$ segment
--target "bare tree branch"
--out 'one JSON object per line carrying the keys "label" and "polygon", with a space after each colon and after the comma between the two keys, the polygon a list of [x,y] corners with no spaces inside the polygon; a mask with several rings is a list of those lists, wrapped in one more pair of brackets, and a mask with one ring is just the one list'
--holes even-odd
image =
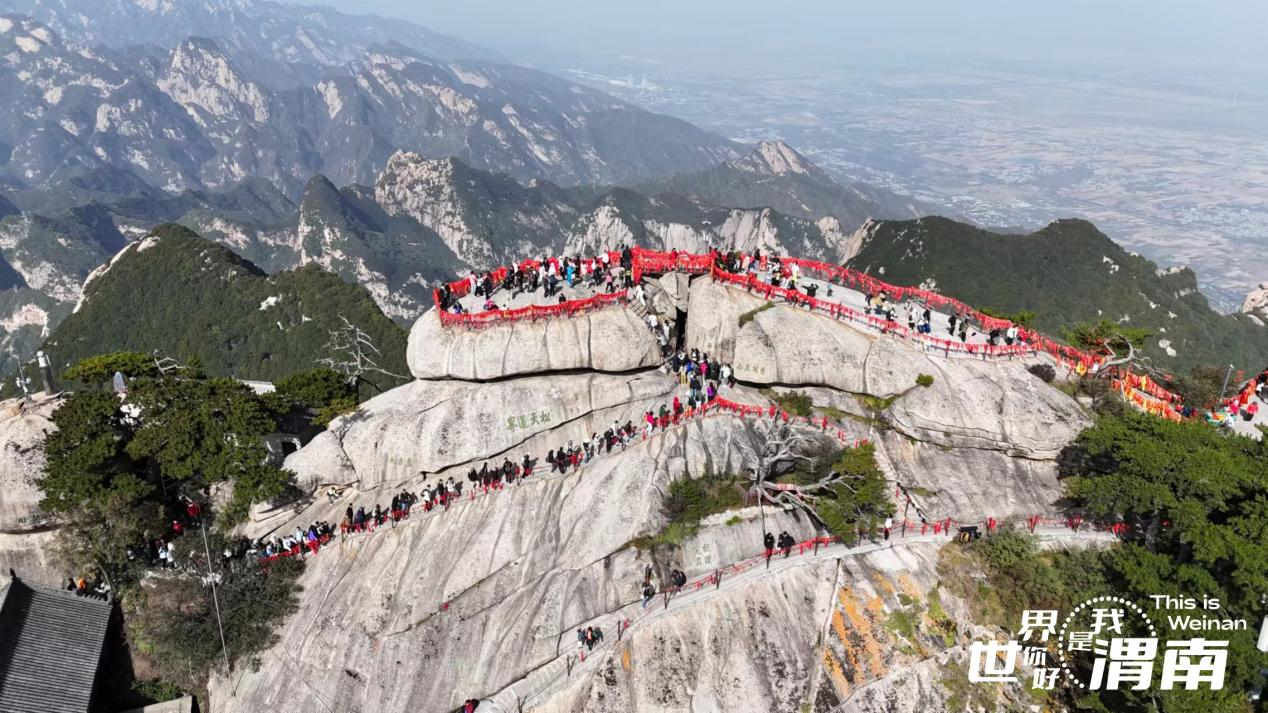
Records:
{"label": "bare tree branch", "polygon": [[334,356],[316,359],[317,363],[325,366],[345,376],[350,384],[354,386],[363,380],[366,373],[377,373],[408,382],[409,377],[400,375],[383,368],[379,364],[382,354],[369,335],[352,323],[344,316],[340,315],[343,326],[329,332],[330,338],[324,348]]}

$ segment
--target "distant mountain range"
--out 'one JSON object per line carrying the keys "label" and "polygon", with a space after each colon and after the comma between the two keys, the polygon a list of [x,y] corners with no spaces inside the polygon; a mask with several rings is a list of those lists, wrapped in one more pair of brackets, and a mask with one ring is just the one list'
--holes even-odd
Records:
{"label": "distant mountain range", "polygon": [[[325,9],[253,0],[0,0],[0,25],[0,367],[29,357],[83,297],[81,286],[91,273],[159,223],[178,223],[226,247],[268,274],[316,265],[367,289],[384,314],[404,325],[430,306],[431,285],[460,273],[542,254],[588,253],[629,243],[694,250],[756,248],[837,262],[848,259],[903,283],[934,277],[944,290],[986,307],[1036,310],[1049,328],[1102,311],[1145,322],[1160,309],[1172,314],[1152,348],[1164,363],[1221,362],[1220,347],[1241,355],[1258,348],[1265,328],[1251,319],[1217,318],[1191,286],[1173,274],[1157,276],[1088,225],[1040,231],[1049,240],[1006,238],[949,220],[913,220],[938,208],[865,185],[841,185],[782,141],[746,146],[543,73],[502,63],[495,53],[406,23]],[[1081,286],[1058,296],[1051,274],[1074,275],[1065,284]],[[1069,250],[1048,250],[1062,240],[1073,241]]]}
{"label": "distant mountain range", "polygon": [[236,57],[255,66],[264,61],[282,68],[290,76],[306,68],[335,67],[357,60],[369,46],[393,42],[440,60],[502,60],[495,52],[402,20],[366,15],[348,15],[320,5],[299,5],[258,0],[0,0],[0,13],[27,14],[69,40],[84,46],[102,45],[117,49],[140,45],[174,47],[192,35],[216,38]]}
{"label": "distant mountain range", "polygon": [[0,178],[16,189],[37,187],[100,167],[123,168],[162,190],[225,189],[250,176],[266,178],[291,198],[297,196],[309,177],[320,173],[341,184],[370,182],[396,149],[412,150],[431,157],[457,156],[474,166],[505,172],[522,180],[541,177],[567,184],[627,182],[704,168],[739,156],[737,145],[682,121],[642,110],[603,94],[530,69],[476,60],[437,60],[399,43],[371,45],[343,64],[320,66],[319,78],[279,89],[250,57],[237,55],[228,41],[187,36],[169,49],[153,45],[87,48],[68,41],[48,26],[26,16],[4,15],[0,25]]}
{"label": "distant mountain range", "polygon": [[831,215],[850,231],[870,218],[914,218],[940,212],[940,208],[884,189],[857,183],[841,186],[825,171],[782,141],[764,141],[748,154],[698,171],[680,173],[639,184],[637,189],[652,195],[665,193],[691,195],[714,204],[746,208],[769,207],[787,215],[813,220]]}
{"label": "distant mountain range", "polygon": [[1186,268],[1161,268],[1140,255],[1128,252],[1085,220],[1061,220],[1026,235],[1004,235],[943,218],[931,217],[916,220],[872,222],[863,228],[848,265],[898,284],[924,284],[980,308],[1011,314],[1033,310],[1037,329],[1059,336],[1064,328],[1083,321],[1106,319],[1152,332],[1144,350],[1158,365],[1180,372],[1197,365],[1234,365],[1248,371],[1262,369],[1268,350],[1268,330],[1262,317],[1268,317],[1252,294],[1243,312],[1225,316],[1213,310],[1197,286],[1196,274]]}
{"label": "distant mountain range", "polygon": [[[831,216],[812,221],[764,208],[728,209],[686,194],[645,195],[629,188],[564,188],[543,179],[523,185],[507,175],[473,168],[457,159],[428,159],[404,151],[393,156],[371,185],[338,186],[324,175],[311,178],[295,202],[262,178],[248,178],[225,191],[187,190],[173,195],[160,191],[120,168],[104,167],[36,189],[12,192],[23,213],[11,207],[0,221],[0,287],[27,290],[10,307],[12,314],[43,310],[22,322],[24,338],[11,351],[34,350],[37,331],[54,326],[79,298],[81,282],[127,243],[163,222],[178,222],[225,246],[271,273],[313,263],[369,290],[386,314],[405,324],[430,306],[430,285],[466,271],[544,254],[586,253],[634,242],[696,250],[717,246],[740,246],[787,250],[830,260],[842,258],[850,232]],[[0,333],[7,325],[0,315]]]}

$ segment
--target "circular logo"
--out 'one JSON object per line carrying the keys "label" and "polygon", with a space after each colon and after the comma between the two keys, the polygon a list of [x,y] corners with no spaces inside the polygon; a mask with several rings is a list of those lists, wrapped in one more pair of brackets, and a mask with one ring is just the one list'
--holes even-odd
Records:
{"label": "circular logo", "polygon": [[1105,653],[1098,646],[1105,646],[1106,639],[1124,637],[1131,631],[1148,631],[1148,637],[1157,639],[1157,629],[1145,611],[1133,602],[1117,596],[1102,596],[1092,598],[1075,607],[1063,620],[1058,637],[1058,657],[1061,669],[1068,681],[1086,690],[1089,685],[1077,677],[1071,667],[1078,654],[1085,651],[1090,656],[1095,653]]}

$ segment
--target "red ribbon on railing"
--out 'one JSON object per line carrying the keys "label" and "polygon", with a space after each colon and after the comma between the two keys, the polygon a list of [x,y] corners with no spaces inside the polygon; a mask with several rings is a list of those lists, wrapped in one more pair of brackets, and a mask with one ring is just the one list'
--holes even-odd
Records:
{"label": "red ribbon on railing", "polygon": [[[665,252],[635,247],[631,249],[633,277],[637,281],[645,273],[687,272],[697,274],[709,273],[717,281],[742,287],[771,299],[778,296],[793,304],[807,306],[836,318],[859,322],[888,333],[911,337],[912,329],[849,307],[760,281],[755,275],[739,275],[727,272],[718,266],[719,253],[696,254],[676,251]],[[1011,321],[987,315],[954,298],[920,288],[897,286],[843,266],[792,257],[780,258],[785,275],[791,274],[792,268],[830,282],[841,283],[869,294],[884,292],[897,301],[915,298],[933,307],[949,307],[981,325],[982,329],[1007,329],[1015,325]],[[1029,329],[1019,328],[1020,343],[1012,345],[977,345],[917,334],[919,340],[949,355],[953,352],[974,355],[1023,355],[1036,350],[1048,353],[1065,365],[1083,373],[1104,360],[1100,357],[1054,341]],[[624,291],[559,304],[475,313],[453,314],[440,311],[441,324],[476,327],[496,323],[576,315],[618,303],[629,295]],[[1181,403],[1179,397],[1147,378],[1126,372],[1124,379],[1129,388],[1149,394],[1163,405],[1148,404],[1146,410],[1178,421],[1180,417],[1173,405]],[[477,278],[473,277],[449,283],[450,294],[459,298],[471,292]],[[601,259],[589,258],[581,261],[581,274],[605,267]],[[493,284],[500,285],[510,272],[507,268],[499,267],[490,273]],[[517,266],[522,270],[538,270],[543,261],[527,260]],[[608,252],[608,265],[620,265],[620,252]],[[560,263],[555,257],[545,260],[560,275]],[[435,290],[433,296],[439,306],[441,291]],[[767,258],[763,257],[759,264],[766,268]]]}

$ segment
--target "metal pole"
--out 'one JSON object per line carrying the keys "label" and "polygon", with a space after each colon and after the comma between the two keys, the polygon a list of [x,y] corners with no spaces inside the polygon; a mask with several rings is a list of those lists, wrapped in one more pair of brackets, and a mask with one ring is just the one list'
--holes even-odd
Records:
{"label": "metal pole", "polygon": [[207,535],[205,525],[205,518],[199,517],[200,528],[204,542],[205,555],[207,558],[208,576],[212,591],[214,608],[216,613],[219,635],[222,646],[222,651],[227,674],[231,671],[230,661],[227,652],[227,646],[225,640],[222,621],[218,603],[218,596],[216,590],[215,574],[212,569],[212,560],[210,555]]}
{"label": "metal pole", "polygon": [[1232,371],[1234,368],[1234,364],[1229,364],[1226,374],[1217,404],[1223,401],[1224,397]]}

